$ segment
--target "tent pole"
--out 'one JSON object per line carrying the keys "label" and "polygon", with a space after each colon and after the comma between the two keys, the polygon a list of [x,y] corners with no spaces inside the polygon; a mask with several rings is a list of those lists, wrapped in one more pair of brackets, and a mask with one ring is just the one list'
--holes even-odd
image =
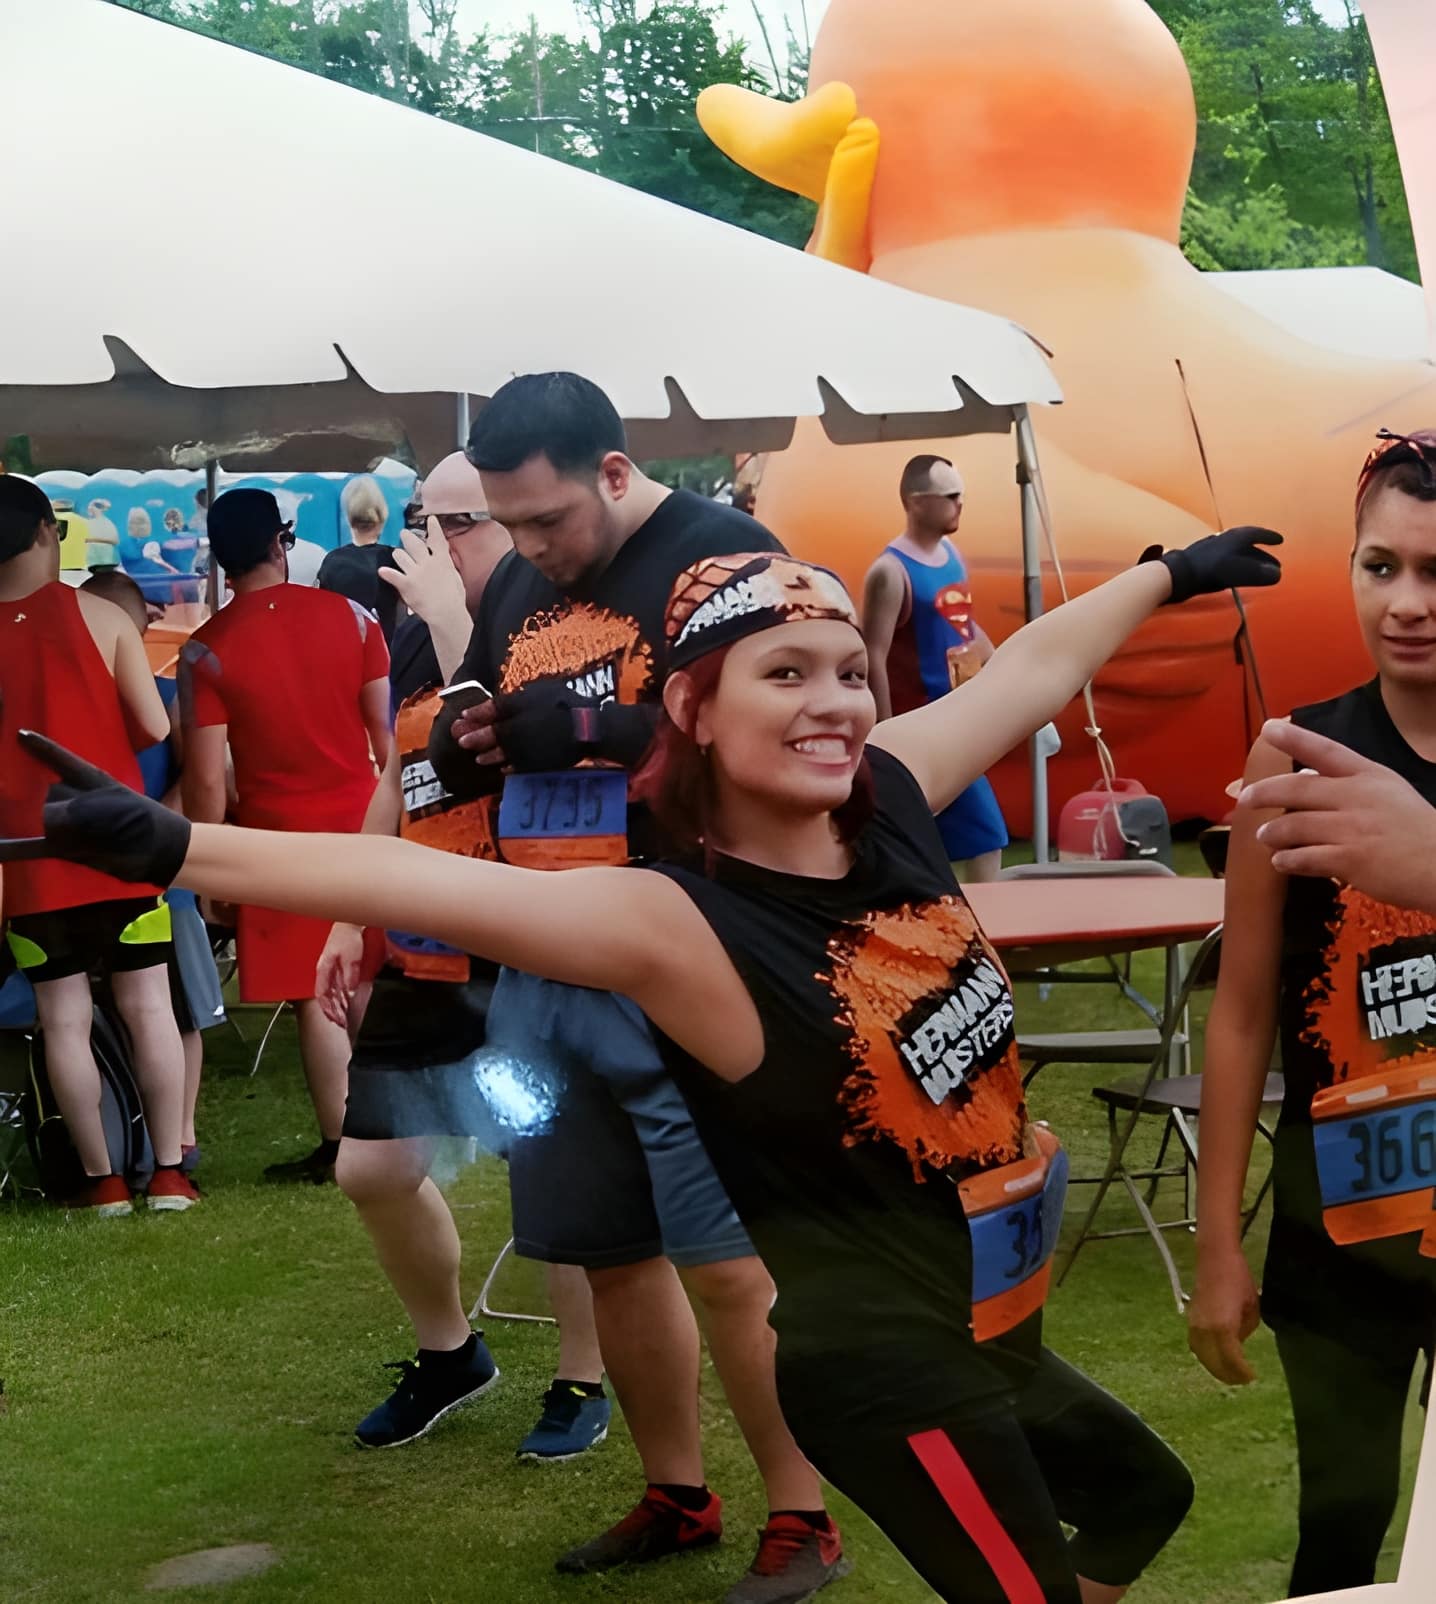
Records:
{"label": "tent pole", "polygon": [[463,451],[467,445],[471,425],[470,412],[470,400],[468,392],[456,395],[456,448]]}
{"label": "tent pole", "polygon": [[[209,570],[206,580],[206,603],[211,616],[219,610],[223,581],[223,574],[211,550],[209,561]],[[206,524],[216,498],[218,472],[218,462],[212,457],[205,460]]]}
{"label": "tent pole", "polygon": [[[1028,407],[1024,405],[1014,408],[1018,459],[1017,478],[1021,494],[1022,542],[1025,621],[1030,622],[1040,616],[1043,610],[1040,537],[1041,517],[1037,493],[1037,448]],[[1047,758],[1035,734],[1027,744],[1031,772],[1034,858],[1040,864],[1050,860]]]}

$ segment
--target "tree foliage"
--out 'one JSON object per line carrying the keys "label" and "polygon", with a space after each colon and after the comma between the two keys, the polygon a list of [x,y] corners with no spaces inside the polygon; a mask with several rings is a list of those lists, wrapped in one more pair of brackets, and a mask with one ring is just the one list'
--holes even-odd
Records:
{"label": "tree foliage", "polygon": [[1344,0],[1335,23],[1311,0],[1149,0],[1180,43],[1193,78],[1199,114],[1198,144],[1183,240],[1190,255],[1203,267],[1246,268],[1368,263],[1415,277],[1416,261],[1398,156],[1366,26],[1354,0]]}
{"label": "tree foliage", "polygon": [[[742,41],[724,36],[714,0],[576,0],[572,34],[527,30],[460,35],[456,0],[198,0],[114,0],[536,151],[782,241],[801,245],[812,228],[813,207],[746,174],[709,144],[692,114],[696,95],[712,82],[738,82],[796,99],[806,88],[808,40],[774,36],[758,0],[750,0],[766,44],[751,60]],[[1415,277],[1415,253],[1396,150],[1366,27],[1353,0],[1331,21],[1329,0],[1209,0],[1147,0],[1175,33],[1192,73],[1199,110],[1198,144],[1182,244],[1196,264],[1213,270],[1369,263]]]}

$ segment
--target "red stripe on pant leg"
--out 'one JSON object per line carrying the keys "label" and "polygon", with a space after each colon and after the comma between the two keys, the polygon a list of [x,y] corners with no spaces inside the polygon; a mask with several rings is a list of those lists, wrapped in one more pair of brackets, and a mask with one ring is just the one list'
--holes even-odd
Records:
{"label": "red stripe on pant leg", "polygon": [[907,1441],[943,1499],[989,1565],[1011,1604],[1045,1604],[1044,1593],[1027,1563],[998,1518],[949,1436],[943,1430],[930,1430],[910,1436]]}

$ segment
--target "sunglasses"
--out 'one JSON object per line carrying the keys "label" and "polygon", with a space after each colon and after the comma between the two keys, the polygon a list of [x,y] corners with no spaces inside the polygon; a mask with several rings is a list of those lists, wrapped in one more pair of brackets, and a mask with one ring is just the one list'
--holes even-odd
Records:
{"label": "sunglasses", "polygon": [[294,547],[296,540],[293,523],[282,524],[277,532],[279,541],[283,549],[287,551]]}

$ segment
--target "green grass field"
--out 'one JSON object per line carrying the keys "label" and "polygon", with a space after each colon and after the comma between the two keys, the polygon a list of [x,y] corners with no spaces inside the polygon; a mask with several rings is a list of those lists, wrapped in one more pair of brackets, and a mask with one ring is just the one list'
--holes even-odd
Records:
{"label": "green grass field", "polygon": [[[500,1386],[419,1444],[371,1454],[354,1448],[350,1430],[390,1384],[382,1363],[410,1353],[403,1314],[376,1267],[356,1215],[335,1188],[281,1190],[257,1184],[262,1165],[305,1149],[313,1137],[290,1025],[278,1029],[256,1079],[246,1073],[263,1017],[244,1011],[247,1050],[229,1029],[213,1032],[201,1109],[206,1202],[188,1215],[90,1221],[29,1202],[0,1206],[0,1604],[110,1604],[143,1598],[146,1570],[170,1556],[227,1544],[270,1542],[282,1559],[269,1573],[216,1588],[175,1590],[173,1599],[418,1604],[716,1600],[746,1566],[764,1512],[759,1488],[710,1371],[703,1380],[710,1481],[727,1500],[728,1537],[718,1549],[643,1572],[572,1581],[552,1573],[553,1555],[615,1519],[637,1494],[638,1464],[621,1421],[596,1453],[567,1467],[519,1466],[513,1447],[534,1418],[556,1351],[549,1328],[491,1321],[486,1332],[504,1373]],[[1048,1340],[1143,1414],[1190,1462],[1199,1491],[1192,1517],[1132,1597],[1147,1604],[1257,1604],[1281,1597],[1295,1537],[1294,1441],[1273,1344],[1264,1332],[1250,1345],[1260,1382],[1238,1393],[1213,1384],[1190,1359],[1157,1257],[1143,1238],[1092,1244],[1049,1306]],[[834,1505],[858,1568],[823,1596],[836,1604],[920,1601],[931,1596],[871,1526],[839,1499]],[[450,1189],[466,1248],[466,1293],[471,1298],[509,1230],[503,1167],[486,1159],[462,1172]],[[1105,1149],[1101,1112],[1088,1094],[1100,1072],[1054,1066],[1034,1084],[1033,1110],[1062,1132],[1081,1174]],[[1045,1003],[1022,987],[1018,1018],[1034,1028],[1091,1028],[1116,1020],[1109,988],[1068,988]],[[500,1306],[542,1308],[532,1268],[510,1261],[499,1289]],[[1388,1542],[1381,1575],[1395,1575],[1401,1521]],[[1138,966],[1149,992],[1158,986],[1156,963]],[[1413,1411],[1406,1484],[1418,1445]],[[1114,1201],[1107,1223],[1128,1223]]]}

